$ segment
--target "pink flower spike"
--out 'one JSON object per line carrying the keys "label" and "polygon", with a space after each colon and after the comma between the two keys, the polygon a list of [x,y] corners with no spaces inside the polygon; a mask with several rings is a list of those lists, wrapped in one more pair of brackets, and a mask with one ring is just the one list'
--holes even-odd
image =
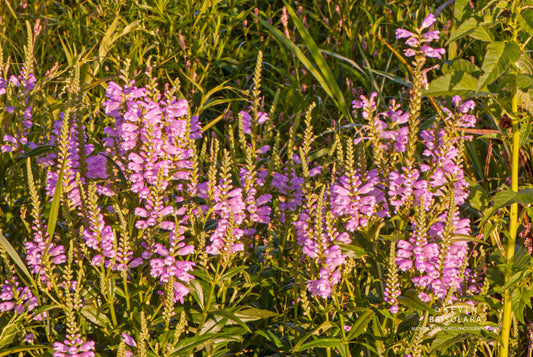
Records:
{"label": "pink flower spike", "polygon": [[428,14],[424,20],[423,21],[421,27],[422,29],[427,28],[433,24],[436,20],[436,17],[432,14]]}

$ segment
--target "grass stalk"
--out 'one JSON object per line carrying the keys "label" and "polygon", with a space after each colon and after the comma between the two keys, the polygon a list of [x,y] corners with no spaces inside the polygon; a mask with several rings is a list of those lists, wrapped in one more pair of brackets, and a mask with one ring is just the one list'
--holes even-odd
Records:
{"label": "grass stalk", "polygon": [[[520,138],[520,132],[518,112],[518,105],[517,88],[513,88],[513,95],[511,104],[512,108],[512,148],[511,171],[511,190],[518,193],[519,164]],[[508,288],[504,293],[504,306],[501,337],[502,341],[500,355],[502,357],[508,357],[509,353],[509,338],[512,321],[512,291]],[[509,239],[507,243],[506,256],[506,264],[512,264],[514,256],[518,225],[518,205],[515,201],[510,207]],[[514,15],[513,32],[513,38],[516,42],[518,36],[517,9],[518,1],[514,0],[512,6],[512,14]],[[512,270],[507,268],[505,275],[505,282],[509,280],[512,274]]]}
{"label": "grass stalk", "polygon": [[[516,115],[513,117],[512,132],[512,151],[511,174],[511,191],[518,192],[518,179],[520,138],[519,119]],[[509,352],[509,338],[512,319],[512,309],[511,290],[507,289],[504,294],[504,307],[502,327],[502,342],[500,354],[503,357],[507,357]],[[506,251],[506,260],[507,264],[512,264],[515,251],[515,247],[518,227],[518,205],[515,201],[510,207],[510,215],[509,238]],[[517,95],[515,91],[512,101],[512,110],[515,115],[517,112]],[[506,273],[506,281],[508,281],[512,273],[509,269]]]}

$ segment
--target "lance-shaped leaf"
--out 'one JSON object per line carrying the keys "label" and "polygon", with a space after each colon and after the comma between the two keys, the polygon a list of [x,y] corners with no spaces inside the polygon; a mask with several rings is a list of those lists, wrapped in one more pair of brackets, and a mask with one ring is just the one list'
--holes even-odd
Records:
{"label": "lance-shaped leaf", "polygon": [[477,84],[477,90],[478,92],[484,87],[495,81],[499,76],[503,74],[510,65],[516,62],[520,59],[520,47],[514,42],[502,42],[498,41],[488,44],[482,67],[484,73],[480,78]]}

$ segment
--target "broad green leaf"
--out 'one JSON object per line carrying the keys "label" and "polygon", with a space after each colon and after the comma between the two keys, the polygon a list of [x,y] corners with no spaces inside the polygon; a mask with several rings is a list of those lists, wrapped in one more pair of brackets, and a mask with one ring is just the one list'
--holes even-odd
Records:
{"label": "broad green leaf", "polygon": [[201,345],[206,342],[211,341],[217,337],[225,336],[224,334],[210,333],[205,333],[200,335],[189,338],[182,338],[180,341],[170,353],[170,356],[177,357],[188,355],[197,347]]}
{"label": "broad green leaf", "polygon": [[533,61],[529,55],[525,52],[524,52],[516,63],[516,67],[519,69],[519,73],[524,74],[528,74],[533,75]]}
{"label": "broad green leaf", "polygon": [[330,150],[329,148],[323,148],[310,154],[308,159],[309,161],[310,162],[315,160],[321,157],[329,154]]}
{"label": "broad green leaf", "polygon": [[478,26],[473,32],[469,34],[469,36],[477,40],[479,40],[485,42],[492,42],[493,40],[492,36],[488,29],[484,26]]}
{"label": "broad green leaf", "polygon": [[526,31],[531,36],[533,36],[533,9],[529,8],[528,8],[524,10],[518,15],[518,19],[520,24],[520,29]]}
{"label": "broad green leaf", "polygon": [[448,41],[447,41],[445,45],[447,46],[451,44],[453,42],[474,32],[479,25],[479,24],[476,20],[476,19],[471,17],[460,25],[451,35]]}
{"label": "broad green leaf", "polygon": [[493,204],[494,209],[498,209],[509,205],[513,203],[515,198],[516,194],[515,192],[509,190],[505,190],[497,193],[494,198],[494,206]]}
{"label": "broad green leaf", "polygon": [[519,46],[514,42],[493,42],[488,44],[482,67],[484,73],[481,77],[478,82],[476,91],[481,91],[481,89],[495,81],[500,76],[505,72],[508,66],[518,61],[520,58],[521,51]]}
{"label": "broad green leaf", "polygon": [[205,307],[204,294],[204,289],[203,285],[200,281],[196,279],[192,279],[189,284],[189,288],[191,295],[200,306],[203,311]]}
{"label": "broad green leaf", "polygon": [[294,350],[296,351],[300,350],[306,341],[312,336],[319,336],[325,332],[326,331],[333,327],[332,323],[328,321],[324,321],[321,325],[308,332],[306,335],[299,339],[299,342],[294,346]]}
{"label": "broad green leaf", "polygon": [[114,33],[118,24],[120,17],[116,16],[114,20],[108,28],[105,34],[100,43],[98,54],[101,60],[103,59],[111,47],[114,41],[113,36]]}
{"label": "broad green leaf", "polygon": [[458,72],[462,72],[471,74],[475,75],[482,74],[482,70],[477,66],[470,61],[461,58],[457,58],[452,61],[446,61],[446,65],[443,65],[442,70],[443,74]]}
{"label": "broad green leaf", "polygon": [[409,315],[405,318],[402,321],[398,326],[398,333],[407,332],[407,331],[411,331],[413,327],[416,327],[420,322],[420,317],[416,314],[413,314]]}
{"label": "broad green leaf", "polygon": [[523,298],[524,293],[527,292],[523,289],[521,288],[517,288],[512,291],[511,299],[513,315],[522,323],[525,323],[524,318],[524,314],[525,302]]}
{"label": "broad green leaf", "polygon": [[317,339],[313,341],[309,342],[298,347],[293,349],[293,352],[297,352],[306,351],[310,350],[314,348],[335,348],[336,346],[344,344],[342,340],[337,338],[326,338],[322,339]]}
{"label": "broad green leaf", "polygon": [[469,7],[469,0],[456,0],[455,3],[454,7],[454,11],[455,19],[460,22],[463,18],[466,11],[468,11]]}
{"label": "broad green leaf", "polygon": [[452,73],[449,73],[437,78],[430,83],[428,89],[422,94],[429,96],[454,96],[452,95],[467,96],[476,92],[478,83],[478,79],[468,73],[462,72],[456,72]]}
{"label": "broad green leaf", "polygon": [[481,226],[491,217],[493,213],[499,209],[510,205],[514,203],[525,205],[533,204],[533,189],[529,188],[527,189],[519,190],[518,192],[514,192],[510,190],[506,190],[498,192],[494,197],[494,202],[493,206],[488,209],[485,213],[485,215],[479,224]]}
{"label": "broad green leaf", "polygon": [[524,273],[520,271],[521,272],[517,272],[511,276],[504,286],[495,290],[501,293],[511,288],[515,288],[517,283],[521,281],[524,277]]}
{"label": "broad green leaf", "polygon": [[513,268],[521,272],[525,271],[531,264],[532,259],[528,252],[525,248],[521,246],[517,246],[515,252],[513,256]]}
{"label": "broad green leaf", "polygon": [[533,89],[533,75],[529,74],[519,74],[516,78],[516,85],[521,89],[525,91],[527,91],[531,89]]}

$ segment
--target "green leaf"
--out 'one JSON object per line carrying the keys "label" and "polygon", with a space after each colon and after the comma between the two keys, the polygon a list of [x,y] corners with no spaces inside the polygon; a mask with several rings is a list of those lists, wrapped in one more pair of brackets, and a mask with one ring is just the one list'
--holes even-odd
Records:
{"label": "green leaf", "polygon": [[54,193],[50,211],[49,216],[47,227],[48,236],[53,239],[55,231],[60,205],[63,187],[63,182],[65,166],[66,159],[62,164],[61,169],[57,181]]}
{"label": "green leaf", "polygon": [[228,319],[234,322],[239,325],[243,328],[249,333],[251,333],[251,331],[244,321],[243,321],[230,311],[225,309],[223,310],[216,310],[212,312],[216,315],[219,315]]}
{"label": "green leaf", "polygon": [[443,74],[446,74],[456,72],[462,72],[472,74],[476,76],[482,74],[482,70],[477,66],[470,61],[461,58],[457,58],[452,61],[446,61],[446,63],[442,69]]}
{"label": "green leaf", "polygon": [[474,32],[479,25],[475,18],[469,18],[469,19],[462,23],[451,35],[448,41],[447,41],[445,45],[447,46],[451,44],[453,42],[470,34]]}
{"label": "green leaf", "polygon": [[525,91],[527,91],[531,89],[533,89],[533,75],[529,74],[519,74],[516,78],[516,85],[521,89]]}
{"label": "green leaf", "polygon": [[[205,307],[204,294],[204,284],[198,280],[196,279],[192,279],[189,284],[189,288],[191,295],[194,299],[200,306],[203,311]],[[208,290],[208,288],[206,285],[206,290]]]}
{"label": "green leaf", "polygon": [[18,156],[16,160],[21,160],[30,157],[36,156],[45,153],[49,152],[55,146],[51,145],[42,145],[34,148],[34,149],[24,153],[24,154]]}
{"label": "green leaf", "polygon": [[107,316],[103,313],[99,311],[94,307],[93,306],[85,305],[81,310],[81,314],[87,318],[90,321],[99,326],[106,328],[111,328],[112,326],[111,322]]}
{"label": "green leaf", "polygon": [[215,338],[225,336],[224,334],[212,333],[206,333],[196,336],[190,338],[186,338],[180,339],[180,341],[170,353],[170,356],[176,357],[188,355],[197,347],[201,345],[206,342],[211,341]]}
{"label": "green leaf", "polygon": [[247,269],[249,267],[245,266],[238,266],[234,268],[233,268],[220,277],[220,281],[224,281],[230,279],[241,272]]}
{"label": "green leaf", "polygon": [[412,88],[412,83],[409,81],[401,77],[382,71],[373,69],[369,67],[364,68],[371,72],[379,75],[403,86],[408,88]]}
{"label": "green leaf", "polygon": [[444,352],[451,346],[466,339],[469,335],[464,333],[459,334],[450,330],[446,329],[447,330],[441,330],[437,335],[431,344],[430,353],[437,351]]}
{"label": "green leaf", "polygon": [[528,8],[524,10],[518,15],[518,19],[520,24],[520,29],[526,31],[531,36],[533,36],[533,9],[529,8]]}
{"label": "green leaf", "polygon": [[533,189],[529,188],[527,189],[519,190],[518,192],[514,192],[510,190],[506,190],[498,192],[494,197],[494,203],[492,207],[485,211],[485,215],[479,224],[481,226],[491,217],[493,213],[499,209],[510,205],[516,203],[526,206],[525,205],[533,204]]}
{"label": "green leaf", "polygon": [[368,256],[369,254],[365,249],[359,246],[355,245],[346,245],[341,243],[337,243],[337,244],[340,248],[343,254],[344,254],[349,257],[354,258],[360,258],[364,256]]}
{"label": "green leaf", "polygon": [[342,340],[337,338],[325,338],[323,339],[317,339],[313,341],[307,343],[293,349],[293,352],[299,352],[313,349],[314,348],[333,348],[344,344]]}
{"label": "green leaf", "polygon": [[514,42],[493,42],[488,44],[482,67],[484,73],[479,80],[476,91],[480,91],[481,89],[495,81],[497,78],[505,72],[508,66],[516,62],[520,59],[520,47]]}
{"label": "green leaf", "polygon": [[488,243],[482,240],[466,235],[461,234],[457,234],[451,238],[452,243],[453,242],[460,241],[468,241],[477,243],[481,244],[485,244],[488,245]]}
{"label": "green leaf", "polygon": [[492,42],[493,40],[491,33],[490,33],[486,27],[487,26],[477,26],[473,32],[469,34],[469,36],[475,39],[486,42]]}
{"label": "green leaf", "polygon": [[367,326],[371,320],[371,318],[374,314],[374,312],[373,311],[369,309],[365,309],[357,318],[356,322],[350,327],[352,327],[347,337],[350,341],[351,340],[364,332]]}
{"label": "green leaf", "polygon": [[280,42],[290,50],[302,63],[315,78],[328,95],[332,99],[347,118],[351,117],[343,95],[338,86],[336,80],[323,57],[318,47],[294,11],[287,3],[286,6],[292,19],[316,63],[316,68],[303,52],[299,49],[297,45],[289,39],[280,31],[264,20],[259,18],[259,22]]}
{"label": "green leaf", "polygon": [[514,289],[511,296],[512,310],[515,316],[521,323],[525,323],[524,318],[524,314],[525,302],[523,298],[522,297],[525,291],[524,292],[522,288],[516,288],[518,289]]}
{"label": "green leaf", "polygon": [[532,129],[532,125],[528,123],[525,123],[527,124],[521,126],[520,129],[520,135],[519,148],[520,148],[529,140]]}
{"label": "green leaf", "polygon": [[2,232],[0,230],[0,243],[6,251],[9,256],[28,278],[32,283],[32,285],[35,285],[33,279],[32,275],[31,275],[26,266],[22,260],[19,255],[10,243],[4,236]]}
{"label": "green leaf", "polygon": [[476,92],[478,84],[478,79],[468,73],[462,72],[456,72],[452,73],[449,73],[437,78],[430,83],[428,89],[422,94],[429,96],[454,96],[452,95],[467,96]]}
{"label": "green leaf", "polygon": [[51,346],[43,345],[32,345],[30,346],[20,346],[11,348],[1,351],[0,352],[0,357],[5,356],[13,356],[19,353],[30,351],[39,350],[45,350],[49,348]]}
{"label": "green leaf", "polygon": [[279,316],[278,314],[272,311],[254,308],[255,307],[247,307],[249,308],[244,308],[235,313],[235,316],[246,322],[250,321],[254,321],[256,320]]}
{"label": "green leaf", "polygon": [[283,349],[287,349],[286,344],[277,336],[271,331],[269,330],[257,330],[259,331],[255,331],[255,333],[261,336],[262,336],[272,343],[274,343],[278,348]]}
{"label": "green leaf", "polygon": [[436,312],[429,306],[425,303],[420,300],[416,291],[412,289],[407,290],[405,294],[398,297],[398,301],[404,305],[408,307],[411,307],[419,311],[428,311],[434,313]]}
{"label": "green leaf", "polygon": [[454,11],[455,19],[460,22],[463,18],[465,13],[469,8],[469,0],[456,0],[455,3],[454,7]]}

